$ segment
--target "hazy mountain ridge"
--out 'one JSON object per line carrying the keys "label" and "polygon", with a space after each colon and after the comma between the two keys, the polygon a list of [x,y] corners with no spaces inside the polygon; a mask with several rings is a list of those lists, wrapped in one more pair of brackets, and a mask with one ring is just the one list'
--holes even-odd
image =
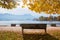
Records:
{"label": "hazy mountain ridge", "polygon": [[31,20],[34,20],[34,16],[33,16],[30,14],[19,15],[15,15],[6,13],[7,14],[0,14],[0,21],[4,21],[15,20],[19,21],[20,20],[29,20],[27,21]]}

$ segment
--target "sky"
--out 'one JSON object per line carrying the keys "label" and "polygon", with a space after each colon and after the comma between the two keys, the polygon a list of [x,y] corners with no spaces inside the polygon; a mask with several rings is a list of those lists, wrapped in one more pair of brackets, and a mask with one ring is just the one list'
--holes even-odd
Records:
{"label": "sky", "polygon": [[[40,14],[32,11],[27,8],[21,8],[22,4],[22,2],[17,2],[21,4],[20,5],[13,9],[8,10],[10,9],[5,9],[0,7],[0,13],[4,14],[7,13],[11,14],[18,15],[30,14],[37,17],[38,15],[41,16],[41,15],[44,16],[49,16],[43,13]],[[20,0],[20,1],[21,1],[22,0]],[[56,15],[55,14],[55,16],[56,16]]]}
{"label": "sky", "polygon": [[[5,9],[0,7],[0,13],[4,13],[2,14],[7,13],[13,14],[20,15],[28,14],[29,13],[33,15],[33,13],[35,13],[36,16],[36,13],[30,10],[27,8],[22,8],[21,5],[22,7],[22,2],[18,2],[20,5],[19,4],[16,8],[12,9],[8,10],[10,9]],[[20,1],[21,1],[22,0],[20,0]]]}

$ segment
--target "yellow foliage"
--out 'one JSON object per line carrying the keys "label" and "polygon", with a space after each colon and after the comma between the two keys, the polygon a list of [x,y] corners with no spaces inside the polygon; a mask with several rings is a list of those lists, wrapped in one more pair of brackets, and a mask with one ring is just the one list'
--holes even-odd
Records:
{"label": "yellow foliage", "polygon": [[27,4],[27,0],[22,0],[24,5]]}
{"label": "yellow foliage", "polygon": [[[28,4],[30,6],[28,8],[33,11],[41,13],[39,12],[46,12],[48,14],[55,13],[60,14],[60,0],[29,0],[29,1],[31,3],[26,3],[26,6]],[[27,2],[28,2],[27,0],[23,0]],[[23,1],[23,3],[24,3],[24,2]],[[32,2],[33,2],[33,3],[32,4]]]}
{"label": "yellow foliage", "polygon": [[[26,6],[31,10],[39,13],[42,12],[46,12],[48,14],[55,13],[60,14],[60,0],[22,0],[23,4],[22,8],[24,8]],[[0,0],[0,7],[4,8],[11,9],[16,7],[17,3],[15,0]],[[28,4],[28,2],[29,2],[29,3]]]}
{"label": "yellow foliage", "polygon": [[12,0],[0,0],[0,6],[3,8],[11,9],[16,7],[17,3],[16,1]]}

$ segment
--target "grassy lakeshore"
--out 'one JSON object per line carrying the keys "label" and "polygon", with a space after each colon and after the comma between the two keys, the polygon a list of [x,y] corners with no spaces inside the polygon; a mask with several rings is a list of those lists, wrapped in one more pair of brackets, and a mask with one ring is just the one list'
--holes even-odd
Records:
{"label": "grassy lakeshore", "polygon": [[0,40],[22,40],[23,39],[21,34],[16,32],[6,31],[0,31]]}
{"label": "grassy lakeshore", "polygon": [[1,29],[0,34],[0,40],[24,40],[22,39],[27,40],[60,40],[60,27],[48,27],[47,29],[47,33],[41,34],[22,34],[24,35],[20,34],[20,32],[7,31],[2,31]]}

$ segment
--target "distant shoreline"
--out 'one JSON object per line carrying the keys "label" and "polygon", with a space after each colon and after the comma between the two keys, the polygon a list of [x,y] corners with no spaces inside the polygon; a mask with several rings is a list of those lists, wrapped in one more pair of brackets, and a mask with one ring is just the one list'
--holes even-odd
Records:
{"label": "distant shoreline", "polygon": [[52,23],[50,22],[55,23],[56,23],[57,26],[60,26],[60,21],[0,21],[0,25],[9,25],[14,24],[18,25],[23,24],[42,24],[40,23],[44,24],[44,23],[49,25],[51,25],[47,23]]}

